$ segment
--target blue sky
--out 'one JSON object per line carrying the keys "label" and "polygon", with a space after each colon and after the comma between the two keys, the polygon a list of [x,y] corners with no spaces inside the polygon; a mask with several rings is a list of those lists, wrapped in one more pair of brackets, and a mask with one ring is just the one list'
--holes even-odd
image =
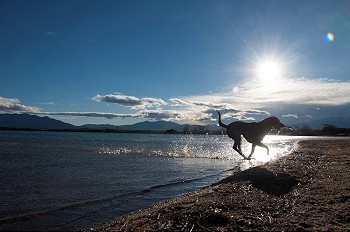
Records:
{"label": "blue sky", "polygon": [[0,113],[29,113],[49,116],[77,125],[88,123],[128,124],[146,120],[169,120],[181,123],[215,123],[216,115],[214,109],[222,110],[225,120],[259,120],[273,114],[286,123],[294,123],[332,116],[350,116],[350,42],[350,5],[348,1],[208,1],[204,0],[192,1],[116,1],[64,1],[0,0]]}

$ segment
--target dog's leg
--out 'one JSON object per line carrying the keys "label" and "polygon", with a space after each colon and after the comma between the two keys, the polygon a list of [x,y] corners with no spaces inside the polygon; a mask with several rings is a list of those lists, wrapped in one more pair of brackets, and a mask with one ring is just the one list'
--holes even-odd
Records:
{"label": "dog's leg", "polygon": [[240,155],[245,159],[247,159],[247,157],[238,149],[234,147],[233,148],[234,150],[238,152],[239,156]]}
{"label": "dog's leg", "polygon": [[255,144],[261,147],[266,148],[267,152],[267,155],[269,155],[269,150],[268,146],[262,143],[262,142],[258,142],[260,143]]}
{"label": "dog's leg", "polygon": [[240,147],[236,141],[233,146],[233,149],[241,155],[244,156],[241,151],[240,148]]}
{"label": "dog's leg", "polygon": [[234,142],[233,149],[239,153],[245,160],[246,158],[242,152],[241,149],[241,139],[240,134],[239,136],[235,136]]}
{"label": "dog's leg", "polygon": [[252,144],[252,147],[250,155],[246,158],[249,160],[250,160],[252,155],[253,155],[253,154],[255,150],[256,144]]}

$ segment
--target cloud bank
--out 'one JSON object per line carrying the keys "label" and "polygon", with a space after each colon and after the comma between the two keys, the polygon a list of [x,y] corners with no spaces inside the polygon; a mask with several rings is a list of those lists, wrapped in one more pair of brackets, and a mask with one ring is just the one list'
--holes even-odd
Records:
{"label": "cloud bank", "polygon": [[[239,91],[229,91],[212,96],[209,97],[214,98],[219,102],[232,102],[240,108],[250,107],[259,108],[264,108],[268,105],[277,103],[280,104],[293,104],[298,103],[306,105],[326,105],[333,106],[349,104],[350,102],[350,82],[338,82],[333,80],[325,79],[290,78],[289,79],[281,78],[269,82],[253,81],[245,82],[239,87]],[[197,96],[201,99],[206,99],[208,96]],[[196,97],[191,99],[197,100]]]}
{"label": "cloud bank", "polygon": [[0,97],[0,112],[13,113],[33,113],[40,112],[40,108],[28,106],[26,106],[22,104],[20,104],[20,100],[16,98],[8,98]]}
{"label": "cloud bank", "polygon": [[[46,112],[37,107],[27,106],[20,103],[19,99],[0,97],[0,112],[13,113],[30,113],[44,115],[87,117],[98,117],[110,119],[123,118],[141,118],[159,120],[189,122],[206,123],[217,120],[217,115],[216,110],[220,110],[223,114],[223,118],[229,118],[232,120],[259,120],[272,114],[267,110],[282,105],[289,105],[338,106],[350,104],[350,82],[342,82],[326,79],[317,79],[296,78],[292,79],[277,79],[270,83],[263,83],[258,81],[248,81],[244,82],[239,86],[234,86],[230,89],[218,93],[203,95],[176,97],[165,100],[159,98],[149,97],[141,97],[125,95],[121,93],[114,93],[102,95],[97,95],[91,98],[94,102],[114,104],[129,109],[132,113],[125,114],[102,112]],[[293,112],[289,112],[280,116],[287,118],[314,117],[311,115],[302,116]]]}
{"label": "cloud bank", "polygon": [[105,95],[97,95],[92,98],[94,101],[99,102],[104,102],[116,104],[122,106],[129,107],[133,109],[143,109],[162,106],[167,104],[162,99],[156,98],[149,98],[151,97],[143,98],[139,98],[134,96],[130,96],[119,94],[109,94]]}
{"label": "cloud bank", "polygon": [[139,118],[143,117],[143,115],[138,113],[134,114],[118,114],[114,113],[96,112],[38,112],[34,114],[41,115],[47,115],[62,116],[66,116],[85,117],[97,117],[109,119],[122,118]]}

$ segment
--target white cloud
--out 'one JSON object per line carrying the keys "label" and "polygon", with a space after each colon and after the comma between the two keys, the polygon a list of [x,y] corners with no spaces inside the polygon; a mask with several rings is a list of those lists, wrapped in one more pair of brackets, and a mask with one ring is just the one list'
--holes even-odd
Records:
{"label": "white cloud", "polygon": [[145,110],[140,112],[141,115],[146,118],[160,120],[170,121],[171,120],[177,121],[182,119],[183,118],[183,114],[181,112],[173,110],[168,110],[158,109],[156,110]]}
{"label": "white cloud", "polygon": [[40,111],[40,108],[28,106],[26,106],[22,104],[20,104],[20,100],[15,98],[8,98],[0,97],[0,112],[13,113],[35,113]]}
{"label": "white cloud", "polygon": [[349,92],[350,88],[350,82],[340,82],[324,79],[312,79],[301,78],[297,79],[281,79],[271,83],[262,84],[260,83],[247,83],[244,90],[241,94],[252,102],[260,104],[271,103],[292,103],[326,105],[342,105],[350,103],[350,96]]}
{"label": "white cloud", "polygon": [[181,106],[191,106],[192,104],[183,100],[182,100],[178,98],[171,98],[168,100],[172,102],[175,103],[171,105],[172,107]]}
{"label": "white cloud", "polygon": [[260,81],[251,81],[243,83],[238,92],[229,91],[215,94],[185,97],[181,100],[189,102],[193,101],[196,102],[202,101],[207,102],[211,102],[214,104],[230,104],[237,109],[263,109],[275,104],[293,104],[316,105],[323,105],[334,106],[350,104],[350,82],[339,82],[326,79],[317,79],[296,78],[292,79],[278,79],[267,83],[263,83]]}
{"label": "white cloud", "polygon": [[49,105],[53,106],[56,104],[53,102],[40,102],[39,104],[45,105]]}
{"label": "white cloud", "polygon": [[291,118],[298,118],[298,115],[296,114],[288,114],[286,115],[282,115],[282,117]]}
{"label": "white cloud", "polygon": [[95,112],[39,112],[35,114],[42,115],[67,116],[86,117],[99,117],[108,119],[125,118],[146,118],[160,120],[175,120],[182,119],[183,117],[184,116],[180,113],[176,111],[168,110],[156,109],[158,110],[142,110],[137,112],[133,114],[119,114],[115,113]]}
{"label": "white cloud", "polygon": [[[214,109],[222,111],[223,119],[228,118],[239,120],[257,120],[272,115],[264,109],[272,109],[278,105],[313,105],[336,106],[350,104],[350,82],[342,82],[326,79],[289,78],[291,79],[278,79],[268,83],[263,83],[257,80],[244,82],[238,87],[239,91],[232,91],[232,89],[220,93],[204,95],[178,97],[169,99],[169,101],[175,104],[170,105],[183,113],[181,115],[187,115],[187,118],[193,120],[204,120],[202,121],[216,120],[217,115]],[[298,114],[284,114],[283,117],[299,118]]]}
{"label": "white cloud", "polygon": [[168,104],[167,103],[161,99],[155,98],[141,98],[142,104],[139,108],[150,108],[163,106]]}
{"label": "white cloud", "polygon": [[124,106],[131,107],[139,105],[141,105],[141,101],[140,99],[136,97],[123,95],[119,94],[109,94],[105,95],[97,95],[94,97],[92,99],[98,102],[102,102],[113,103]]}
{"label": "white cloud", "polygon": [[129,96],[117,93],[118,94],[97,95],[92,98],[94,101],[101,102],[113,103],[119,105],[127,107],[131,107],[133,109],[143,109],[148,108],[159,107],[166,104],[162,99],[154,98],[148,98],[150,97],[144,98],[140,98],[133,96]]}
{"label": "white cloud", "polygon": [[45,115],[64,116],[69,116],[88,117],[98,117],[110,119],[121,118],[139,118],[145,116],[143,115],[138,113],[132,114],[119,114],[113,113],[95,112],[38,112],[35,114],[40,115]]}
{"label": "white cloud", "polygon": [[171,105],[173,106],[200,106],[212,108],[219,109],[232,109],[232,107],[230,104],[226,103],[218,103],[199,101],[188,101],[177,98],[172,98],[168,100],[176,104]]}
{"label": "white cloud", "polygon": [[175,107],[171,112],[177,112],[176,117],[171,120],[186,121],[194,121],[206,123],[210,121],[217,121],[218,115],[216,111],[217,110],[221,111],[222,117],[227,118],[239,120],[255,120],[256,118],[260,118],[265,117],[270,115],[270,113],[266,111],[249,109],[245,110],[240,110],[233,107],[227,103],[215,103],[208,101],[207,102],[201,101],[186,101],[179,98],[173,98],[169,100],[177,104],[170,106]]}

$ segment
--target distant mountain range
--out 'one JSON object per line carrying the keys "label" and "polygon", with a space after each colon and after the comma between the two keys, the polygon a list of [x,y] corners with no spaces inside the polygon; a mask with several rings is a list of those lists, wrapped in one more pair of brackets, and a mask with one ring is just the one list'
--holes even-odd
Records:
{"label": "distant mountain range", "polygon": [[136,131],[134,130],[151,131],[164,131],[173,129],[177,131],[190,130],[192,130],[198,127],[198,126],[186,124],[185,125],[179,124],[173,122],[165,121],[156,121],[152,122],[148,121],[143,121],[145,122],[141,122],[130,125],[124,125],[118,126],[107,124],[86,124],[78,127],[78,128],[103,130],[107,129],[118,130],[116,129],[123,130],[131,130]]}
{"label": "distant mountain range", "polygon": [[[128,130],[159,131],[164,131],[173,129],[177,131],[189,131],[206,129],[212,131],[222,129],[216,125],[201,126],[185,124],[184,125],[173,122],[165,121],[159,121],[149,122],[151,121],[140,122],[135,124],[118,126],[107,124],[86,124],[81,126],[77,126],[47,117],[48,116],[43,117],[27,114],[0,114],[0,128],[32,129],[50,130],[85,130],[83,129],[102,130],[108,129],[115,130]],[[294,127],[301,127],[307,125],[314,129],[322,129],[324,124],[331,124],[339,128],[350,128],[350,118],[342,117],[332,117],[291,125]]]}
{"label": "distant mountain range", "polygon": [[10,128],[25,129],[48,129],[59,130],[72,129],[76,129],[76,126],[54,119],[44,116],[46,117],[40,117],[35,115],[25,114],[0,114],[0,127]]}
{"label": "distant mountain range", "polygon": [[[51,130],[107,130],[105,129],[114,130],[131,130],[135,131],[139,130],[146,131],[164,131],[173,129],[179,131],[187,130],[190,131],[195,130],[199,128],[203,129],[204,128],[196,125],[191,125],[187,124],[183,125],[172,122],[166,121],[156,121],[152,122],[148,121],[138,123],[130,125],[126,125],[118,126],[107,124],[86,124],[81,126],[77,126],[54,119],[47,117],[48,116],[43,117],[27,114],[0,114],[0,128],[30,129]],[[204,126],[204,127],[210,130],[219,129],[219,127],[214,125]]]}
{"label": "distant mountain range", "polygon": [[108,124],[86,124],[79,127],[77,128],[92,129],[98,129],[102,130],[109,129],[127,130],[134,131],[140,130],[145,131],[165,131],[169,130],[184,131],[202,130],[205,129],[213,131],[222,129],[219,126],[215,125],[210,125],[202,126],[186,124],[179,124],[174,122],[166,121],[152,121],[154,122],[147,121],[143,121],[145,122],[141,122],[130,125],[126,125],[116,126]]}

